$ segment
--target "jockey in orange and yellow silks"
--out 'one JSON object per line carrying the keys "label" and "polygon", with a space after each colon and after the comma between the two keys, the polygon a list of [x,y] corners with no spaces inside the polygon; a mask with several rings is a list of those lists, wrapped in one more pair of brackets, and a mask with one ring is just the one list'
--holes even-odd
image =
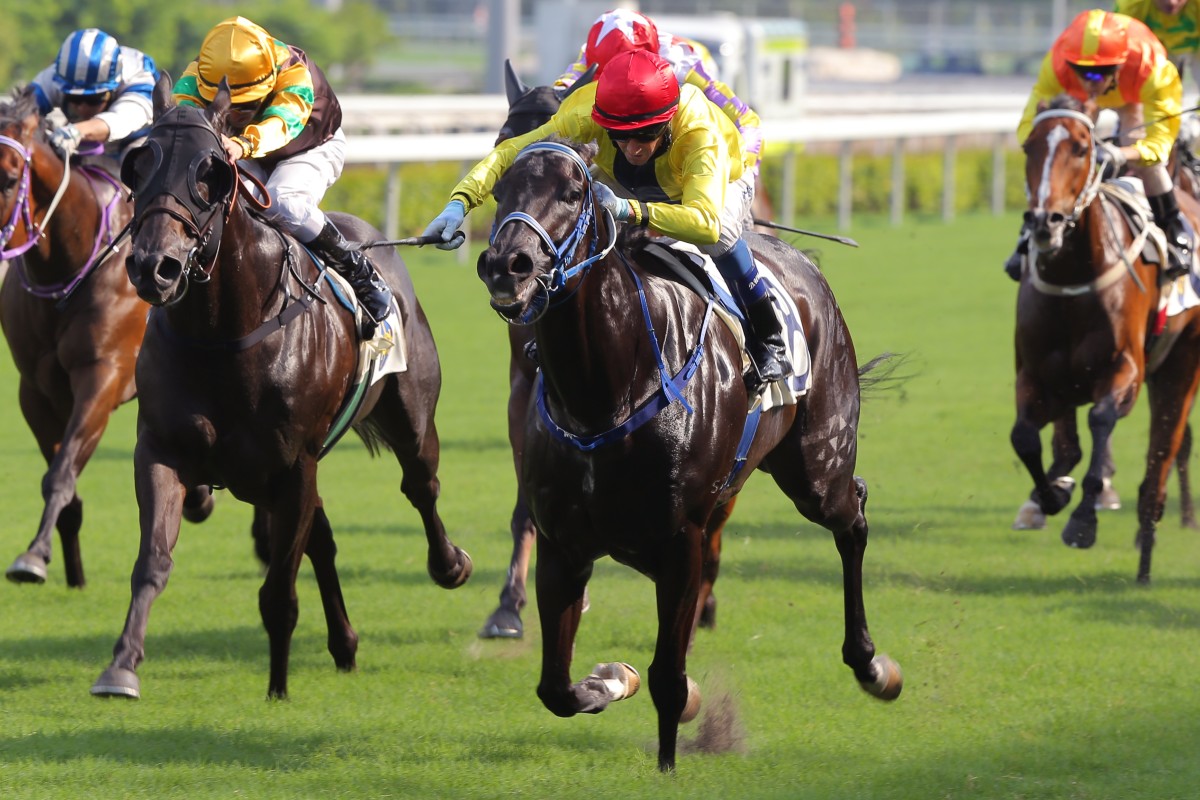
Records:
{"label": "jockey in orange and yellow silks", "polygon": [[[1044,60],[1016,132],[1021,143],[1029,136],[1039,105],[1064,92],[1082,101],[1093,100],[1099,108],[1115,109],[1119,117],[1119,144],[1101,143],[1096,156],[1106,162],[1103,168],[1114,175],[1127,164],[1131,173],[1142,180],[1156,222],[1167,235],[1171,264],[1168,274],[1181,274],[1191,267],[1194,235],[1186,218],[1180,212],[1167,165],[1179,127],[1182,108],[1182,85],[1177,70],[1168,57],[1165,47],[1142,22],[1124,15],[1095,9],[1079,13],[1052,45]],[[1010,275],[1018,280],[1027,243],[1024,233],[1016,251],[1005,266]]]}

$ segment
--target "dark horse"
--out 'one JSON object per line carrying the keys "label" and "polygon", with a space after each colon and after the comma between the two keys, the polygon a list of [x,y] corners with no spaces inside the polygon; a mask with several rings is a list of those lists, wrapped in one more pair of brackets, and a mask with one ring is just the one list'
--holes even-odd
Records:
{"label": "dark horse", "polygon": [[[0,290],[0,321],[20,377],[19,398],[21,410],[49,467],[42,480],[44,509],[36,537],[5,573],[14,582],[44,583],[51,558],[52,531],[56,526],[61,537],[67,585],[81,588],[85,582],[79,539],[84,506],[77,492],[77,480],[98,444],[114,409],[135,395],[134,367],[146,323],[147,305],[138,298],[121,269],[130,246],[119,237],[133,213],[119,183],[105,172],[92,167],[70,169],[47,143],[45,125],[30,90],[18,91],[0,109],[0,259],[10,259],[11,266]],[[211,510],[211,496],[198,492],[194,511],[198,520]]]}
{"label": "dark horse", "polygon": [[[1031,266],[1021,282],[1016,313],[1016,420],[1011,435],[1013,447],[1035,481],[1031,498],[1044,514],[1055,514],[1070,502],[1070,485],[1063,480],[1079,459],[1078,445],[1062,447],[1056,431],[1054,460],[1048,472],[1043,468],[1040,429],[1049,423],[1073,418],[1077,406],[1092,404],[1087,417],[1093,446],[1080,501],[1061,534],[1064,543],[1083,548],[1094,545],[1097,529],[1096,500],[1102,490],[1110,438],[1117,421],[1133,408],[1143,381],[1149,390],[1151,426],[1145,476],[1138,495],[1139,582],[1148,582],[1156,525],[1163,512],[1168,474],[1185,438],[1188,417],[1200,377],[1200,306],[1170,317],[1161,331],[1157,330],[1160,269],[1144,258],[1144,238],[1122,213],[1112,185],[1101,182],[1095,159],[1094,107],[1061,95],[1040,112],[1025,144],[1028,209],[1024,215],[1032,231]],[[1200,225],[1200,204],[1177,190],[1182,209]]]}
{"label": "dark horse", "polygon": [[831,291],[818,270],[800,253],[776,238],[747,234],[756,255],[777,275],[799,307],[818,382],[794,404],[763,412],[749,450],[739,448],[753,400],[742,379],[742,354],[730,329],[712,322],[710,303],[678,281],[661,276],[638,248],[613,247],[616,226],[595,201],[588,166],[596,146],[547,141],[527,147],[495,188],[498,222],[489,248],[479,257],[478,270],[497,312],[514,323],[533,324],[543,386],[527,417],[521,479],[537,530],[536,587],[543,642],[542,673],[537,692],[546,707],[559,716],[598,712],[635,691],[640,680],[632,668],[614,661],[574,684],[569,670],[586,589],[596,559],[608,555],[655,580],[660,632],[647,678],[658,716],[660,770],[674,768],[678,725],[698,710],[699,691],[685,671],[707,557],[706,534],[756,467],[767,470],[804,516],[832,531],[843,565],[845,612],[843,659],[868,693],[893,700],[902,688],[898,665],[877,653],[868,632],[862,596],[862,561],[867,541],[866,483],[854,475],[859,407],[859,374],[849,333]]}
{"label": "dark horse", "polygon": [[[136,218],[128,274],[139,295],[154,306],[137,366],[140,395],[134,466],[142,545],[131,576],[132,598],[124,630],[115,646],[113,662],[92,687],[93,694],[137,697],[149,607],[166,585],[179,532],[181,500],[188,486],[220,484],[266,519],[270,559],[259,597],[260,613],[270,641],[269,697],[286,697],[289,646],[298,613],[295,579],[304,553],[313,564],[327,621],[329,649],[339,669],[353,669],[358,639],[347,618],[334,562],[336,546],[317,486],[317,460],[356,372],[359,353],[353,316],[329,297],[323,274],[299,245],[254,214],[235,169],[226,160],[220,139],[230,99],[224,81],[208,110],[172,105],[170,77],[161,77],[154,91],[155,120],[146,146],[129,154],[124,174],[136,193]],[[440,586],[459,587],[472,571],[468,555],[449,541],[437,512],[439,443],[433,417],[440,388],[440,369],[433,338],[401,258],[390,250],[375,255],[375,263],[395,293],[403,326],[396,334],[407,349],[407,371],[387,375],[368,389],[354,426],[371,451],[391,449],[403,468],[402,491],[421,514],[428,543],[428,572]],[[379,239],[381,234],[360,220],[341,214],[331,216],[346,235],[355,240]]]}

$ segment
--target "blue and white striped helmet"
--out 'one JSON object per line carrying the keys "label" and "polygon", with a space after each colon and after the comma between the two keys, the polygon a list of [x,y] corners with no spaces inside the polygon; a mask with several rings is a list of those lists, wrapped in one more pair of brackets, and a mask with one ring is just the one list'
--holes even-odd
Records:
{"label": "blue and white striped helmet", "polygon": [[66,39],[61,47],[56,61],[54,78],[66,95],[93,95],[115,90],[119,84],[120,70],[120,48],[115,38],[95,27],[72,32]]}

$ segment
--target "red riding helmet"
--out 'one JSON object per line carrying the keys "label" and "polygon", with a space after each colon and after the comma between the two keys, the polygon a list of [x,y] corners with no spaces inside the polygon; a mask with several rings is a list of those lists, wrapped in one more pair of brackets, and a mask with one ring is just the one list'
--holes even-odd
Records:
{"label": "red riding helmet", "polygon": [[598,125],[610,130],[631,130],[665,122],[671,119],[677,111],[680,93],[678,81],[669,62],[655,54],[640,49],[619,54],[612,59],[598,80],[592,118]]}
{"label": "red riding helmet", "polygon": [[1063,57],[1069,63],[1084,66],[1110,66],[1124,64],[1128,51],[1128,17],[1097,9],[1078,14],[1059,38],[1058,46]]}
{"label": "red riding helmet", "polygon": [[609,62],[620,53],[639,50],[655,53],[659,52],[659,34],[653,21],[639,13],[623,8],[617,8],[601,15],[593,24],[588,34],[585,52],[586,63],[597,65],[597,77],[601,74]]}

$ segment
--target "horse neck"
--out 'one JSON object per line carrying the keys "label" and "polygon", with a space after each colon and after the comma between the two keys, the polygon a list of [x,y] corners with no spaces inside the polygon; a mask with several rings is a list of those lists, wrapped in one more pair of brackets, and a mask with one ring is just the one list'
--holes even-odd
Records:
{"label": "horse neck", "polygon": [[[48,222],[45,218],[64,177],[65,166],[46,143],[34,142],[29,201],[32,218],[38,226],[46,225],[45,234],[38,244],[24,253],[24,264],[37,284],[62,280],[76,273],[85,266],[94,249],[97,231],[103,217],[103,204],[95,186],[79,169],[73,170],[62,196]],[[22,236],[37,235],[20,224],[9,247],[28,241]]]}
{"label": "horse neck", "polygon": [[593,266],[574,293],[551,308],[535,325],[539,360],[548,398],[558,423],[582,430],[597,431],[606,429],[627,416],[631,409],[646,398],[658,384],[658,373],[634,281],[615,251]]}
{"label": "horse neck", "polygon": [[169,310],[172,325],[182,333],[197,338],[235,339],[248,334],[258,328],[280,302],[278,289],[286,255],[283,235],[247,212],[241,203],[235,203],[224,226],[209,279],[202,284],[192,280],[184,298]]}

